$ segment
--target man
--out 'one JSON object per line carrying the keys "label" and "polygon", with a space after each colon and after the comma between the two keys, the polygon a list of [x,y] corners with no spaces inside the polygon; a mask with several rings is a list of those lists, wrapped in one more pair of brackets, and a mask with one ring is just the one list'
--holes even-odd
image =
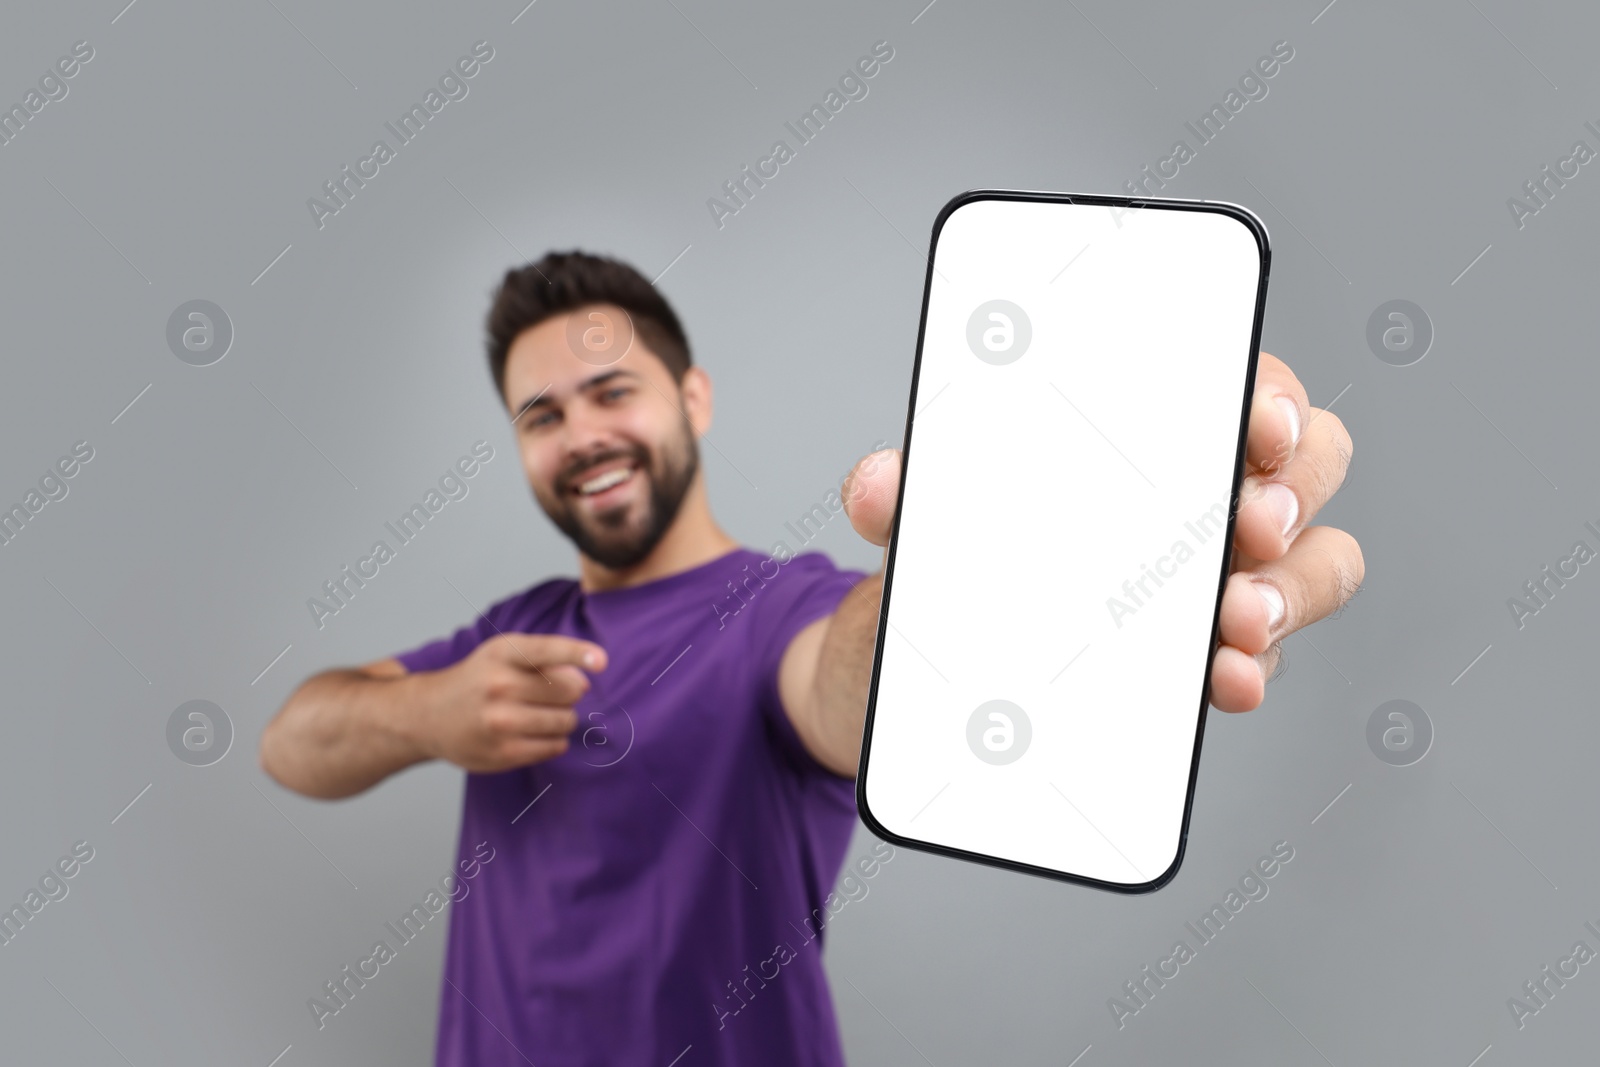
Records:
{"label": "man", "polygon": [[[820,955],[825,907],[856,823],[853,790],[874,649],[882,574],[837,569],[824,554],[745,549],[714,521],[696,447],[712,423],[712,380],[692,360],[678,317],[644,277],[622,263],[573,251],[506,273],[489,316],[489,358],[535,499],[578,549],[578,579],[551,579],[500,601],[452,636],[361,668],[327,671],[304,682],[264,731],[261,765],[284,786],[318,798],[349,797],[408,765],[439,757],[468,771],[459,847],[463,859],[483,841],[496,851],[470,899],[452,909],[437,1048],[439,1064],[841,1065],[843,1059]],[[1284,636],[1337,610],[1361,584],[1363,557],[1349,534],[1306,524],[1343,481],[1351,443],[1336,415],[1313,408],[1287,366],[1262,353],[1248,439],[1249,463],[1212,679],[1214,707],[1243,712],[1260,704]],[[898,491],[899,451],[883,450],[861,460],[843,487],[843,504],[857,533],[886,547]]]}

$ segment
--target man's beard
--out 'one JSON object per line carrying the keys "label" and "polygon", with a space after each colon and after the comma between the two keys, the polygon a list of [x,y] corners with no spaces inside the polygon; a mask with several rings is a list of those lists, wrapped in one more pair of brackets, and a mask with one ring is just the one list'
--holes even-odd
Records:
{"label": "man's beard", "polygon": [[[686,422],[677,443],[661,448],[660,465],[650,465],[651,453],[643,445],[624,450],[613,450],[587,459],[585,469],[620,458],[633,459],[635,466],[634,478],[647,477],[649,490],[642,521],[633,520],[634,506],[579,517],[581,501],[562,491],[554,506],[536,491],[535,495],[542,509],[583,555],[612,570],[622,570],[638,564],[652,552],[674,521],[698,469],[698,449],[691,429]],[[557,483],[566,487],[574,476],[565,474]]]}

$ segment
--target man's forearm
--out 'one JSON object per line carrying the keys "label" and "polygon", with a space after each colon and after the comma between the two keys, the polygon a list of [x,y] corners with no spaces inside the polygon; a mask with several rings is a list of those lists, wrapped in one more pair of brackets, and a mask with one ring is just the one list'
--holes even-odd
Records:
{"label": "man's forearm", "polygon": [[430,685],[425,674],[378,677],[356,670],[336,670],[313,676],[300,687],[262,733],[259,759],[264,770],[285,787],[313,797],[332,799],[359,793],[399,770],[430,758],[415,728]]}
{"label": "man's forearm", "polygon": [[878,627],[883,575],[882,570],[861,580],[841,601],[825,632],[815,676],[815,709],[821,761],[839,774],[854,775],[858,765]]}

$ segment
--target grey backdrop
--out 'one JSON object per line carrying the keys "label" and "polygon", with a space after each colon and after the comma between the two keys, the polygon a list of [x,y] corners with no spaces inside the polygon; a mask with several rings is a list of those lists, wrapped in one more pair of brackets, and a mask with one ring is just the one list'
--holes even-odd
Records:
{"label": "grey backdrop", "polygon": [[[79,440],[94,454],[0,553],[4,711],[0,904],[17,903],[77,840],[94,856],[0,953],[0,1057],[9,1062],[302,1065],[430,1062],[445,924],[437,922],[320,1032],[305,1002],[450,867],[462,780],[449,766],[418,767],[347,803],[313,803],[277,788],[255,763],[260,729],[298,680],[321,667],[379,658],[451,629],[511,590],[575,566],[571,549],[531,503],[481,359],[481,314],[501,270],[556,246],[618,253],[662,280],[719,392],[705,463],[717,516],[745,543],[766,549],[879,439],[901,437],[930,224],[950,195],[979,185],[1110,193],[1158,159],[1279,40],[1295,55],[1162,192],[1248,204],[1269,226],[1276,251],[1264,340],[1351,429],[1357,458],[1325,521],[1353,531],[1366,549],[1367,586],[1340,618],[1287,641],[1288,666],[1257,713],[1209,721],[1185,866],[1163,891],[1129,898],[900,851],[834,925],[826,955],[848,1051],[858,1064],[1567,1063],[1592,1053],[1600,968],[1584,966],[1520,1024],[1508,1002],[1600,925],[1592,678],[1600,580],[1584,566],[1520,627],[1507,602],[1600,522],[1592,411],[1600,164],[1584,166],[1520,224],[1506,202],[1583,140],[1600,149],[1594,10],[1506,1],[1172,4],[1144,11],[1095,0],[1059,5],[911,0],[770,7],[683,0],[609,7],[551,0],[428,5],[76,1],[8,7],[0,39],[0,103],[18,103],[78,40],[94,53],[0,152],[5,357],[0,402],[0,504],[15,504]],[[346,609],[317,630],[304,603],[480,437],[497,457]],[[706,203],[880,39],[895,50],[869,87],[720,229]],[[306,205],[480,39],[495,51],[468,87],[320,230]],[[1108,1005],[1279,840],[1295,850],[1269,886],[1120,1028]],[[221,306],[235,334],[224,359],[202,368],[179,360],[165,337],[170,314],[195,298]],[[176,758],[166,730],[175,708],[197,698],[222,707],[235,733],[224,759],[198,768]],[[1396,298],[1421,306],[1436,336],[1420,363],[1368,345],[1368,317]],[[1367,741],[1374,710],[1399,698],[1421,707],[1436,736],[1397,755]],[[1060,564],[1071,546],[1022,532],[993,552],[997,581]],[[844,565],[872,567],[880,556],[837,519],[814,543]]]}

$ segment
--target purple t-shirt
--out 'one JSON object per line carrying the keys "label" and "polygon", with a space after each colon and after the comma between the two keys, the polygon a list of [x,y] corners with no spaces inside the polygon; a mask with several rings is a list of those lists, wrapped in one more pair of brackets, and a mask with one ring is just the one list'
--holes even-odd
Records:
{"label": "purple t-shirt", "polygon": [[828,771],[807,752],[782,708],[775,679],[784,648],[804,626],[833,612],[864,572],[840,569],[815,550],[781,559],[741,547],[708,563],[642,585],[584,594],[573,579],[550,580],[496,603],[471,626],[398,657],[410,672],[447,668],[498,632],[561,634],[591,640],[607,650],[609,663],[575,707],[580,722],[564,755],[530,767],[489,774],[468,773],[458,850],[463,860],[484,840],[496,850],[450,918],[436,1053],[440,1067],[536,1064],[540,1067],[779,1065],[834,1067],[843,1063],[833,1006],[821,963],[825,899],[835,885],[855,823],[854,780]]}

